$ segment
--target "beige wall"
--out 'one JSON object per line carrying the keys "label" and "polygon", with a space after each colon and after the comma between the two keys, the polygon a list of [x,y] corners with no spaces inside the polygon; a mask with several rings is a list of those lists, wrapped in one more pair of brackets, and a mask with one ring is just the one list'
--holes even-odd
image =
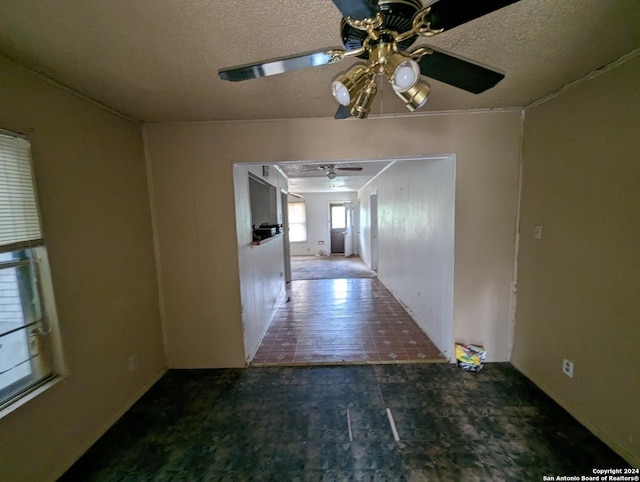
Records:
{"label": "beige wall", "polygon": [[[0,420],[0,479],[18,481],[54,480],[92,444],[165,370],[158,309],[158,298],[143,147],[140,127],[46,82],[13,63],[0,58],[0,128],[26,133],[31,140],[46,243],[48,248],[63,347],[68,370],[68,377]],[[128,370],[129,355],[137,356],[139,366],[133,371]]]}
{"label": "beige wall", "polygon": [[147,153],[152,172],[165,308],[164,312],[170,364],[175,367],[243,366],[240,288],[235,230],[232,166],[236,162],[327,161],[354,159],[387,159],[399,156],[421,156],[453,153],[456,157],[455,282],[454,338],[485,344],[490,360],[507,360],[509,356],[510,286],[512,280],[521,123],[520,112],[510,111],[342,121],[320,119],[145,125]]}
{"label": "beige wall", "polygon": [[[513,363],[578,419],[636,466],[640,466],[640,417],[637,412],[640,395],[640,294],[640,56],[600,76],[526,111],[523,154],[524,166],[521,218],[518,300]],[[563,357],[574,361],[574,376],[571,380],[560,372]],[[543,239],[533,239],[534,225],[543,226]]]}

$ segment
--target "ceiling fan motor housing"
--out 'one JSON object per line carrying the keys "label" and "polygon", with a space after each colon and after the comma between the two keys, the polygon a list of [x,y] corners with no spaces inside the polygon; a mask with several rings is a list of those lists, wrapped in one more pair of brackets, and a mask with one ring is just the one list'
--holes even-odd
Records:
{"label": "ceiling fan motor housing", "polygon": [[[394,31],[400,33],[408,31],[412,29],[412,20],[415,14],[423,7],[419,0],[380,0],[379,5],[380,11],[383,15],[384,21],[380,29]],[[366,31],[355,28],[349,24],[343,19],[341,22],[341,36],[344,47],[348,51],[357,50],[361,48],[368,35]],[[415,41],[418,35],[414,35],[398,43],[399,50],[407,50]],[[368,59],[370,52],[366,51],[361,54],[357,57],[364,59]]]}

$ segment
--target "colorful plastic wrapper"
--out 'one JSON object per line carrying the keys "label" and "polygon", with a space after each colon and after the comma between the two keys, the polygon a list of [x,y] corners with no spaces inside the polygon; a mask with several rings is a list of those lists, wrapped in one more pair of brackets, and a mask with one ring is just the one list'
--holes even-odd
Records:
{"label": "colorful plastic wrapper", "polygon": [[482,369],[486,356],[486,352],[483,346],[468,344],[456,344],[456,358],[458,366],[464,370],[478,372]]}

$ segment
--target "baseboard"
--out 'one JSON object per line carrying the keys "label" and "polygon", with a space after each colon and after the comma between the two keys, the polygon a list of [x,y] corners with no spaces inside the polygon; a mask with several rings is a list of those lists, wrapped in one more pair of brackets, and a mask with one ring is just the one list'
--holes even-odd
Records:
{"label": "baseboard", "polygon": [[69,457],[61,467],[60,471],[52,475],[51,482],[56,481],[96,443],[117,421],[167,372],[169,368],[165,367],[152,376],[151,380],[147,383],[130,398],[121,409],[116,412],[113,417],[111,417],[107,423],[103,424],[97,432],[89,439],[87,444],[82,448],[72,451]]}
{"label": "baseboard", "polygon": [[383,286],[389,291],[394,298],[401,306],[411,317],[416,324],[420,329],[433,343],[440,351],[445,357],[447,361],[451,363],[455,363],[455,350],[450,347],[450,355],[446,356],[446,350],[436,342],[428,332],[424,326],[419,322],[418,318],[410,307],[382,280],[379,276],[378,279]]}
{"label": "baseboard", "polygon": [[249,365],[254,358],[265,335],[274,319],[276,314],[282,306],[287,298],[286,287],[282,293],[279,300],[277,301],[274,309],[271,314],[270,318],[266,324],[256,344],[245,361],[245,367]]}
{"label": "baseboard", "polygon": [[599,439],[631,465],[636,468],[640,467],[640,459],[636,457],[625,448],[621,446],[616,442],[603,430],[598,426],[580,416],[576,415],[574,408],[561,400],[556,393],[549,389],[544,383],[540,383],[525,369],[521,367],[518,363],[511,361],[512,365],[566,411]]}

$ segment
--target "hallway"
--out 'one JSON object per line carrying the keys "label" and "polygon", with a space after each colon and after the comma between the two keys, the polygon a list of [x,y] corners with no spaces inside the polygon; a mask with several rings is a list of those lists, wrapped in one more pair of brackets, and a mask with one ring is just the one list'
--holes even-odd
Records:
{"label": "hallway", "polygon": [[294,280],[286,288],[290,301],[281,306],[264,337],[252,362],[252,366],[331,364],[402,363],[446,362],[445,358],[404,309],[377,278]]}

